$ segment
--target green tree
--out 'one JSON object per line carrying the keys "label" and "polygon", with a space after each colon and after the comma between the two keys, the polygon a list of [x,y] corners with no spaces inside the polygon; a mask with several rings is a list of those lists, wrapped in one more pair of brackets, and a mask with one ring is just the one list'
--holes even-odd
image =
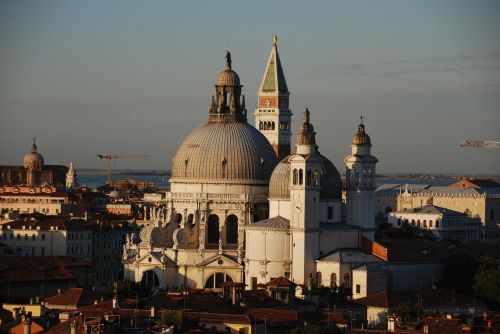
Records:
{"label": "green tree", "polygon": [[486,300],[491,303],[495,306],[500,306],[500,271],[497,270],[495,261],[492,257],[486,256],[482,256],[476,260],[476,273],[474,277],[474,281],[473,290],[475,295]]}

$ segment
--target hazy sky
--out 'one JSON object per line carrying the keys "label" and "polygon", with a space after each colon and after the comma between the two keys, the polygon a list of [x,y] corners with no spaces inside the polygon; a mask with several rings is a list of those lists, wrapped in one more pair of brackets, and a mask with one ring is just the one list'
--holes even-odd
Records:
{"label": "hazy sky", "polygon": [[30,149],[32,137],[36,135],[39,149],[48,164],[67,164],[73,160],[77,167],[105,167],[104,162],[97,159],[99,153],[144,153],[151,157],[143,159],[124,159],[117,162],[117,168],[169,168],[176,149],[188,133],[206,121],[209,101],[217,75],[224,66],[225,49],[232,51],[233,67],[240,75],[250,116],[256,105],[256,94],[271,46],[273,33],[279,35],[278,46],[291,96],[291,107],[294,113],[293,129],[297,129],[306,105],[310,109],[320,151],[332,160],[340,171],[344,171],[343,158],[350,153],[350,142],[362,113],[373,144],[373,152],[379,159],[378,171],[386,172],[500,173],[500,150],[461,149],[458,141],[465,138],[500,140],[500,1],[494,1],[208,1],[66,1],[44,1],[2,0],[0,7],[0,164],[21,164],[23,155]]}

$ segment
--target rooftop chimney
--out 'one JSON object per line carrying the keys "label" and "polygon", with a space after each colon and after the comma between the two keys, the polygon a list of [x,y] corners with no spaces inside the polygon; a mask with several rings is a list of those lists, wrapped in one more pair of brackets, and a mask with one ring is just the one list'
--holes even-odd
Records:
{"label": "rooftop chimney", "polygon": [[70,334],[77,334],[77,326],[76,321],[72,321],[70,328]]}
{"label": "rooftop chimney", "polygon": [[23,323],[23,334],[31,334],[31,318],[27,317]]}

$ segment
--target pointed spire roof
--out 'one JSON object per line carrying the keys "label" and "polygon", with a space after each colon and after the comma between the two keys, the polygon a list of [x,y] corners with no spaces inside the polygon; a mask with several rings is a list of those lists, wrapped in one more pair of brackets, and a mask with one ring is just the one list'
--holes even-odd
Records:
{"label": "pointed spire roof", "polygon": [[268,60],[266,68],[259,90],[259,92],[267,92],[265,93],[274,92],[289,93],[286,81],[277,48],[277,37],[278,36],[274,35],[273,40],[273,45]]}

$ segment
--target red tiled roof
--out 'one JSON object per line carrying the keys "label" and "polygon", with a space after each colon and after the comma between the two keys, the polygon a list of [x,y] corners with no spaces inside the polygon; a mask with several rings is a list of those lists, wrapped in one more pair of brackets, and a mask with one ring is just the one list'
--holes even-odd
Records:
{"label": "red tiled roof", "polygon": [[90,305],[94,303],[94,300],[101,300],[102,294],[89,290],[81,288],[70,288],[62,293],[54,296],[49,297],[44,300],[47,304],[52,305],[56,305],[75,306],[73,307]]}
{"label": "red tiled roof", "polygon": [[444,241],[438,241],[421,238],[412,238],[404,239],[402,238],[394,239],[385,238],[378,241],[378,243],[387,248],[388,258],[388,262],[444,262],[449,258],[452,242]]}
{"label": "red tiled roof", "polygon": [[14,256],[10,256],[6,257],[0,257],[0,282],[4,283],[9,282],[26,282],[44,280],[52,280],[71,279],[75,278],[68,269],[72,267],[92,267],[92,264],[83,260],[67,256],[26,257]]}
{"label": "red tiled roof", "polygon": [[296,322],[298,319],[298,312],[295,310],[286,309],[264,308],[252,308],[248,310],[247,315],[253,320],[261,320],[271,324],[274,323],[281,324],[287,322]]}
{"label": "red tiled roof", "polygon": [[419,292],[415,290],[411,290],[390,292],[383,291],[355,300],[357,302],[367,306],[386,308],[393,307],[409,301],[416,302],[419,295],[420,296],[423,307],[433,307],[455,305],[462,305],[484,304],[484,302],[479,299],[456,293],[446,289],[437,289],[435,290],[423,290]]}
{"label": "red tiled roof", "polygon": [[77,326],[77,334],[85,334],[85,330],[82,318],[82,316],[77,316],[58,324],[48,329],[48,330],[43,333],[46,334],[66,334],[70,333],[70,327],[73,322],[76,322]]}
{"label": "red tiled roof", "polygon": [[154,296],[151,301],[152,305],[159,309],[168,309],[173,310],[186,309],[209,312],[210,311],[216,310],[223,313],[233,313],[237,312],[237,309],[222,298],[219,294],[208,289],[204,289],[202,290],[194,290],[187,294],[183,295],[166,293],[159,293]]}
{"label": "red tiled roof", "polygon": [[341,313],[330,311],[323,311],[315,312],[311,311],[307,311],[302,314],[303,321],[304,320],[314,324],[325,324],[329,323],[332,324],[347,325],[347,321],[344,318]]}
{"label": "red tiled roof", "polygon": [[286,287],[295,286],[295,283],[282,276],[281,277],[273,278],[268,282],[265,284],[268,286],[274,286],[272,287],[279,286],[277,287],[281,286]]}
{"label": "red tiled roof", "polygon": [[[45,329],[36,322],[32,320],[31,325],[31,334],[35,334],[43,332]],[[11,334],[24,334],[24,325],[22,322],[17,325],[11,328],[9,332]]]}
{"label": "red tiled roof", "polygon": [[198,320],[201,322],[227,323],[246,324],[251,324],[251,321],[248,315],[244,314],[234,314],[214,313],[198,313]]}
{"label": "red tiled roof", "polygon": [[389,304],[386,291],[382,291],[367,296],[363,298],[356,299],[356,302],[360,303],[366,306],[375,307],[385,308],[389,308]]}

